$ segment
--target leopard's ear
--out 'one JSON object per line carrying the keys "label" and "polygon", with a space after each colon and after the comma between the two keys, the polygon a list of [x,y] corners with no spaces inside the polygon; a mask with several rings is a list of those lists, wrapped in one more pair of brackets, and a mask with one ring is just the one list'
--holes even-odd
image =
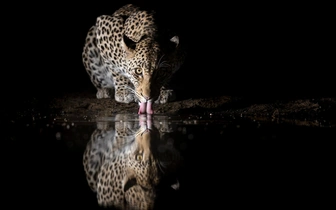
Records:
{"label": "leopard's ear", "polygon": [[122,42],[122,47],[126,54],[126,59],[128,59],[133,58],[135,53],[134,54],[135,48],[136,43],[131,40],[126,36],[124,35]]}
{"label": "leopard's ear", "polygon": [[176,179],[175,183],[171,184],[171,188],[175,190],[179,190],[180,188],[180,184],[178,179]]}
{"label": "leopard's ear", "polygon": [[179,37],[177,36],[175,36],[171,38],[170,41],[176,44],[176,48],[179,44]]}
{"label": "leopard's ear", "polygon": [[132,187],[136,185],[138,185],[135,175],[134,171],[133,171],[129,168],[127,168],[126,170],[125,168],[126,176],[123,177],[123,182],[122,180],[123,186],[123,191],[125,192]]}
{"label": "leopard's ear", "polygon": [[123,190],[125,192],[132,187],[138,184],[137,183],[137,182],[135,178],[131,178],[133,179],[129,179],[125,182]]}

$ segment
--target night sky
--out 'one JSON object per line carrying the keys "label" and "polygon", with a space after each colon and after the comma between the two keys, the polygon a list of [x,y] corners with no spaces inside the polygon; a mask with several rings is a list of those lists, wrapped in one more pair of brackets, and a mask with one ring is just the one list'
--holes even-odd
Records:
{"label": "night sky", "polygon": [[331,18],[330,6],[316,5],[245,4],[241,3],[231,4],[186,4],[179,1],[159,1],[155,4],[144,1],[110,1],[106,3],[94,3],[78,5],[59,3],[34,4],[29,3],[7,6],[8,14],[2,21],[2,34],[6,35],[2,40],[7,46],[3,51],[7,58],[3,62],[7,67],[2,69],[5,73],[5,94],[14,97],[25,97],[33,95],[44,95],[49,90],[49,95],[85,90],[93,88],[82,64],[81,55],[87,31],[95,22],[96,17],[100,15],[111,14],[121,6],[129,2],[136,2],[140,6],[149,6],[157,10],[180,34],[181,38],[188,50],[188,56],[185,64],[175,76],[172,83],[187,98],[201,96],[226,95],[270,97],[335,96],[335,80],[333,76],[335,70],[334,23]]}

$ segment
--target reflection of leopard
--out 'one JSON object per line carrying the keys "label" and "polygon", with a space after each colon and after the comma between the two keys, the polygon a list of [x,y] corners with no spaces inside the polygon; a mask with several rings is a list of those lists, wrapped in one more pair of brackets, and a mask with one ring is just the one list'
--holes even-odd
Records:
{"label": "reflection of leopard", "polygon": [[179,185],[174,172],[178,165],[180,158],[178,151],[173,147],[173,143],[171,137],[168,141],[160,139],[160,133],[150,120],[128,121],[125,115],[117,115],[115,119],[115,123],[109,122],[97,122],[97,128],[93,133],[84,153],[83,160],[84,167],[88,183],[91,189],[97,193],[98,204],[105,207],[110,206],[117,207],[123,209],[152,209],[155,203],[158,188],[162,188],[163,183],[168,183],[169,188],[178,189]]}

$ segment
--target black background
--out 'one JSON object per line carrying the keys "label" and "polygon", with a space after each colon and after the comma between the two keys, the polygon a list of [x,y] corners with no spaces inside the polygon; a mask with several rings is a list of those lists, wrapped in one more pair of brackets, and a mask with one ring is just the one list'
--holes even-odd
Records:
{"label": "black background", "polygon": [[[335,57],[334,34],[335,22],[331,5],[301,4],[259,3],[223,3],[219,1],[205,3],[194,1],[157,1],[153,3],[146,1],[112,1],[105,1],[57,3],[27,3],[13,1],[2,5],[1,22],[1,73],[2,104],[9,104],[14,111],[22,99],[30,99],[35,96],[48,98],[68,93],[93,90],[91,97],[95,97],[94,89],[83,66],[81,55],[87,31],[95,22],[97,16],[112,13],[121,6],[129,2],[136,2],[140,5],[151,6],[159,11],[181,34],[181,40],[187,45],[189,54],[185,65],[177,74],[173,81],[183,98],[219,95],[232,95],[271,99],[301,97],[335,96]],[[212,178],[214,183],[201,185],[201,190],[193,181],[186,177],[192,191],[184,191],[192,200],[183,198],[182,206],[186,206],[198,198],[203,198],[201,191],[211,192],[220,185],[234,192],[229,195],[229,199],[235,197],[250,198],[251,189],[259,188],[263,191],[260,195],[254,191],[253,202],[260,203],[266,196],[275,199],[275,203],[283,203],[289,196],[298,199],[297,194],[309,199],[308,204],[317,199],[305,194],[316,196],[316,192],[327,192],[320,186],[329,186],[328,167],[331,152],[324,150],[331,147],[328,142],[331,133],[309,128],[292,131],[281,128],[275,131],[267,127],[263,130],[257,129],[250,132],[233,129],[228,142],[223,140],[223,136],[215,130],[210,130],[202,136],[203,129],[198,129],[197,139],[191,141],[191,165],[188,169],[188,175],[196,175],[196,180],[204,175],[205,179]],[[6,129],[4,140],[8,137],[17,136],[18,141],[3,141],[10,144],[4,163],[10,166],[7,180],[11,190],[5,189],[11,205],[33,205],[42,200],[60,207],[66,202],[69,207],[96,203],[96,198],[82,202],[90,195],[82,197],[75,193],[82,191],[83,172],[81,167],[72,167],[81,160],[64,150],[63,141],[53,141],[55,132],[45,133],[38,127],[23,127],[11,124],[10,129]],[[228,186],[220,173],[214,177],[208,162],[214,161],[217,154],[223,154],[224,164],[233,184]],[[253,173],[261,169],[275,169],[261,174]],[[56,196],[49,194],[50,189],[59,189]],[[207,167],[203,173],[199,173],[200,164]],[[222,200],[213,196],[213,202],[222,204]],[[215,139],[219,141],[212,141],[203,145],[204,139]],[[30,166],[28,170],[21,170],[24,165]],[[319,141],[306,141],[311,137]],[[260,137],[266,140],[255,143]],[[244,139],[248,139],[249,144],[244,144]],[[253,165],[252,171],[246,166]],[[46,141],[50,134],[51,141]],[[321,194],[328,200],[328,195]],[[38,195],[32,192],[38,190]],[[37,177],[35,171],[40,172]],[[274,133],[278,138],[274,139]],[[204,154],[200,155],[200,149]]]}
{"label": "black background", "polygon": [[334,86],[335,52],[332,14],[329,5],[297,4],[290,3],[286,4],[274,3],[270,4],[242,3],[226,3],[214,2],[204,3],[175,1],[159,1],[155,3],[147,1],[97,1],[78,4],[62,3],[21,3],[1,6],[7,12],[2,14],[3,56],[2,66],[5,95],[15,98],[30,97],[34,95],[51,97],[73,91],[94,90],[82,63],[81,56],[87,31],[95,22],[97,16],[112,13],[126,3],[132,3],[153,8],[180,33],[181,41],[187,46],[188,54],[187,60],[172,82],[184,98],[201,96],[230,95],[268,98],[335,96]]}

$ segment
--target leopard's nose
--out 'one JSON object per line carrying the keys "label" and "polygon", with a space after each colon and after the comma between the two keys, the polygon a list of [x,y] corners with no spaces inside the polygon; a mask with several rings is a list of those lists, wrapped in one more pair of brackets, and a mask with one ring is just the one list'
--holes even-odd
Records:
{"label": "leopard's nose", "polygon": [[147,100],[151,99],[150,98],[149,96],[146,96],[141,93],[141,96]]}

